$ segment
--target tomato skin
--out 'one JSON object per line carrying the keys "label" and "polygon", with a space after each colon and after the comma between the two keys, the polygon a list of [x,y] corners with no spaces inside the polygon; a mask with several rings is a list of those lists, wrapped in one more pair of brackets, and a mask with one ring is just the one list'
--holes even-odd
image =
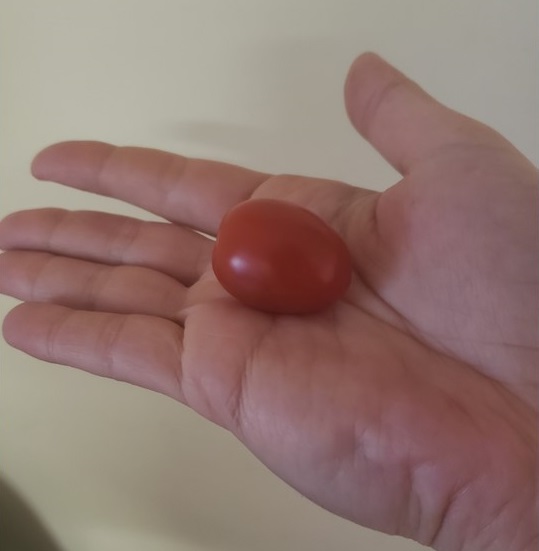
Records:
{"label": "tomato skin", "polygon": [[352,266],[349,252],[340,236],[327,224],[311,212],[292,203],[270,199],[254,199],[238,204],[225,215],[220,226],[212,257],[213,269],[218,280],[227,291],[245,305],[267,312],[281,314],[302,314],[313,313],[324,309],[337,300],[346,292],[351,280]]}

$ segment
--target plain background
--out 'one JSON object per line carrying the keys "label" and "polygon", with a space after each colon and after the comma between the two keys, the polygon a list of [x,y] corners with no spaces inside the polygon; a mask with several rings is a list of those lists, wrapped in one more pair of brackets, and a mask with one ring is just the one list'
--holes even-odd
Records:
{"label": "plain background", "polygon": [[[135,209],[117,202],[32,180],[27,167],[37,150],[54,141],[81,138],[150,146],[188,154],[230,161],[265,170],[330,177],[381,190],[395,182],[398,177],[348,125],[343,107],[342,86],[350,62],[361,51],[376,50],[449,105],[496,127],[537,163],[539,150],[537,46],[538,10],[536,0],[406,0],[1,0],[0,13],[0,213],[46,205],[103,210],[146,216]],[[335,517],[308,502],[275,478],[230,436],[169,399],[125,385],[34,360],[11,349],[1,341],[0,451],[2,476],[27,500],[67,551],[263,550],[416,550],[422,548],[403,539],[377,534]],[[1,316],[17,302],[0,298]]]}

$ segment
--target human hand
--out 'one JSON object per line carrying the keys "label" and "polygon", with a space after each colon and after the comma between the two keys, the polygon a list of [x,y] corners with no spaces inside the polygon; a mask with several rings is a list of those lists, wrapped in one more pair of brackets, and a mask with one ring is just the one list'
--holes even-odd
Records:
{"label": "human hand", "polygon": [[[337,182],[296,176],[273,176],[215,162],[193,160],[158,151],[136,148],[117,148],[93,141],[57,144],[39,154],[32,167],[36,177],[124,200],[165,218],[171,223],[145,222],[103,213],[42,209],[12,214],[0,226],[0,291],[26,301],[6,316],[3,333],[10,344],[34,356],[145,387],[171,396],[232,432],[275,473],[321,506],[367,527],[412,538],[441,550],[527,551],[537,543],[536,509],[537,391],[538,186],[536,169],[503,138],[490,129],[442,106],[372,53],[355,61],[346,84],[346,105],[353,124],[404,177],[382,194]],[[317,213],[338,231],[352,252],[355,274],[346,297],[327,311],[311,316],[277,316],[249,310],[228,296],[215,279],[209,263],[213,242],[193,229],[214,235],[224,214],[238,202],[254,197],[270,197],[295,202]]]}

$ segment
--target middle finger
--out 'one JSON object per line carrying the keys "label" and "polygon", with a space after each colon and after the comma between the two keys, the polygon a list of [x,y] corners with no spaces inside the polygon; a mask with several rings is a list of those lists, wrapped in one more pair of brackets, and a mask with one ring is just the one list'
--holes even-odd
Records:
{"label": "middle finger", "polygon": [[53,208],[44,208],[17,212],[10,215],[0,222],[0,248],[7,250],[19,249],[28,250],[38,250],[113,265],[128,265],[148,267],[177,279],[184,285],[192,285],[209,265],[213,241],[191,230],[169,223],[141,221],[130,217],[90,211],[71,211]]}

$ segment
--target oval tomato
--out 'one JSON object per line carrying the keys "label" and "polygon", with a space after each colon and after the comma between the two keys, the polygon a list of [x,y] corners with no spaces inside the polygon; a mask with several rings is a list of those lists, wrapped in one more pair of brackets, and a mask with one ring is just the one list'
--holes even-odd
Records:
{"label": "oval tomato", "polygon": [[212,258],[213,268],[217,278],[224,288],[245,305],[271,313],[290,314],[312,313],[324,309],[343,295],[350,284],[352,267],[350,255],[343,241],[336,232],[318,217],[309,211],[292,203],[270,199],[256,199],[240,203],[226,214],[220,226]]}

